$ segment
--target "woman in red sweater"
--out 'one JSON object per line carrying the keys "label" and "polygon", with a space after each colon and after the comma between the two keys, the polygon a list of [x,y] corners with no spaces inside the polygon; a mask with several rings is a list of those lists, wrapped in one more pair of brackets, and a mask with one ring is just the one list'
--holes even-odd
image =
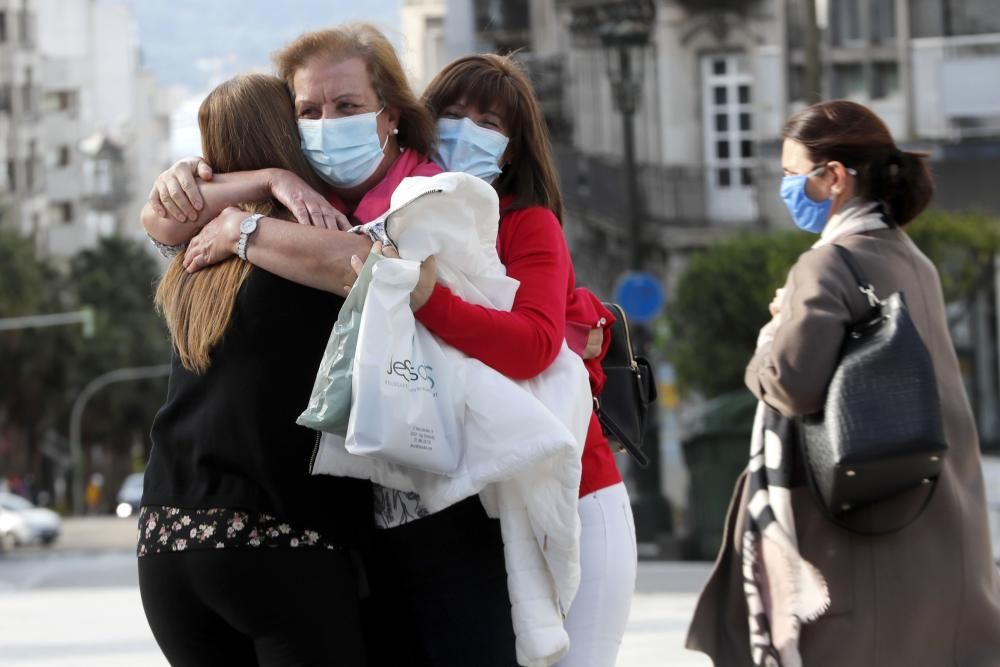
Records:
{"label": "woman in red sweater", "polygon": [[[500,312],[465,303],[435,281],[432,266],[426,268],[411,300],[417,319],[443,340],[515,380],[537,376],[553,362],[564,340],[585,359],[595,396],[605,382],[600,362],[609,345],[602,332],[614,319],[590,292],[575,287],[574,271],[562,228],[562,201],[544,120],[528,78],[511,59],[495,55],[475,55],[458,59],[443,69],[426,89],[423,98],[438,121],[439,146],[435,161],[447,171],[465,171],[495,184],[502,210],[496,249],[509,274],[521,283],[511,312]],[[593,413],[584,450],[580,495],[582,584],[565,623],[571,639],[571,650],[559,665],[613,666],[625,629],[635,582],[636,552],[631,507],[608,442]]]}

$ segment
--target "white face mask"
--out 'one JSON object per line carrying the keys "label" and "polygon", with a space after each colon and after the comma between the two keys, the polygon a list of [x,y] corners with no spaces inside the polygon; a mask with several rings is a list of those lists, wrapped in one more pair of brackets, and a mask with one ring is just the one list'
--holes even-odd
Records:
{"label": "white face mask", "polygon": [[377,117],[384,108],[378,111],[333,119],[298,119],[298,125],[303,153],[315,171],[327,182],[336,187],[350,188],[361,184],[377,170],[384,156],[384,151],[389,139],[388,135],[382,143],[377,132]]}
{"label": "white face mask", "polygon": [[469,118],[455,119],[443,118],[438,120],[439,144],[433,160],[446,171],[463,172],[480,178],[491,184],[501,172],[499,164],[509,142],[508,137],[496,131],[481,127]]}

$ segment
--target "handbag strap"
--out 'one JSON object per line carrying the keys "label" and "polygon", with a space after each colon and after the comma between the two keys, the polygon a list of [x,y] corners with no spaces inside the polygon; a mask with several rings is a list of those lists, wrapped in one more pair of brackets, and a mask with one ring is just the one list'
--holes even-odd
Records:
{"label": "handbag strap", "polygon": [[601,409],[599,401],[595,396],[594,401],[595,411],[598,417],[600,423],[619,443],[623,450],[627,452],[636,462],[641,468],[645,468],[649,465],[650,461],[647,455],[643,452],[638,444],[632,442],[621,427],[605,412]]}
{"label": "handbag strap", "polygon": [[860,291],[868,298],[869,304],[872,308],[879,306],[881,302],[876,293],[873,284],[864,277],[864,273],[856,259],[847,248],[839,244],[831,244],[838,254],[847,265]]}

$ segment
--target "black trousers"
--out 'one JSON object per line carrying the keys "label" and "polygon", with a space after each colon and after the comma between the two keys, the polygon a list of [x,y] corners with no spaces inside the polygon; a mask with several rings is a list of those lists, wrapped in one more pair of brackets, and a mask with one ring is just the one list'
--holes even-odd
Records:
{"label": "black trousers", "polygon": [[517,667],[515,644],[502,541],[499,521],[488,518],[477,496],[473,497],[441,512],[396,528],[376,531],[374,552],[370,558],[367,573],[372,595],[364,604],[371,667]]}
{"label": "black trousers", "polygon": [[149,555],[139,558],[139,582],[144,611],[157,642],[172,666],[315,666],[360,667],[367,666],[355,569],[347,552],[312,548],[259,548],[206,550]]}

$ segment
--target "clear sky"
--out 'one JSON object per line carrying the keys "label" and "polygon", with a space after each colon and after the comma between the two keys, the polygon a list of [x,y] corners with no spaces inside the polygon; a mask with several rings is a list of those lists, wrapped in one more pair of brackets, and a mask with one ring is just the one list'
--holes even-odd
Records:
{"label": "clear sky", "polygon": [[368,20],[380,27],[397,46],[401,40],[399,29],[401,0],[125,0],[134,7],[143,61],[154,73],[162,85],[182,87],[177,108],[172,118],[172,151],[175,157],[198,154],[199,148],[195,117],[202,97],[217,83],[241,71],[270,71],[270,55],[298,34],[347,21]]}
{"label": "clear sky", "polygon": [[381,27],[394,42],[398,43],[400,0],[172,0],[165,2],[154,0],[129,0],[135,9],[143,59],[165,85],[179,84],[194,89],[205,87],[218,67],[222,76],[253,69],[270,69],[270,55],[282,45],[300,33],[352,20],[368,20]]}

